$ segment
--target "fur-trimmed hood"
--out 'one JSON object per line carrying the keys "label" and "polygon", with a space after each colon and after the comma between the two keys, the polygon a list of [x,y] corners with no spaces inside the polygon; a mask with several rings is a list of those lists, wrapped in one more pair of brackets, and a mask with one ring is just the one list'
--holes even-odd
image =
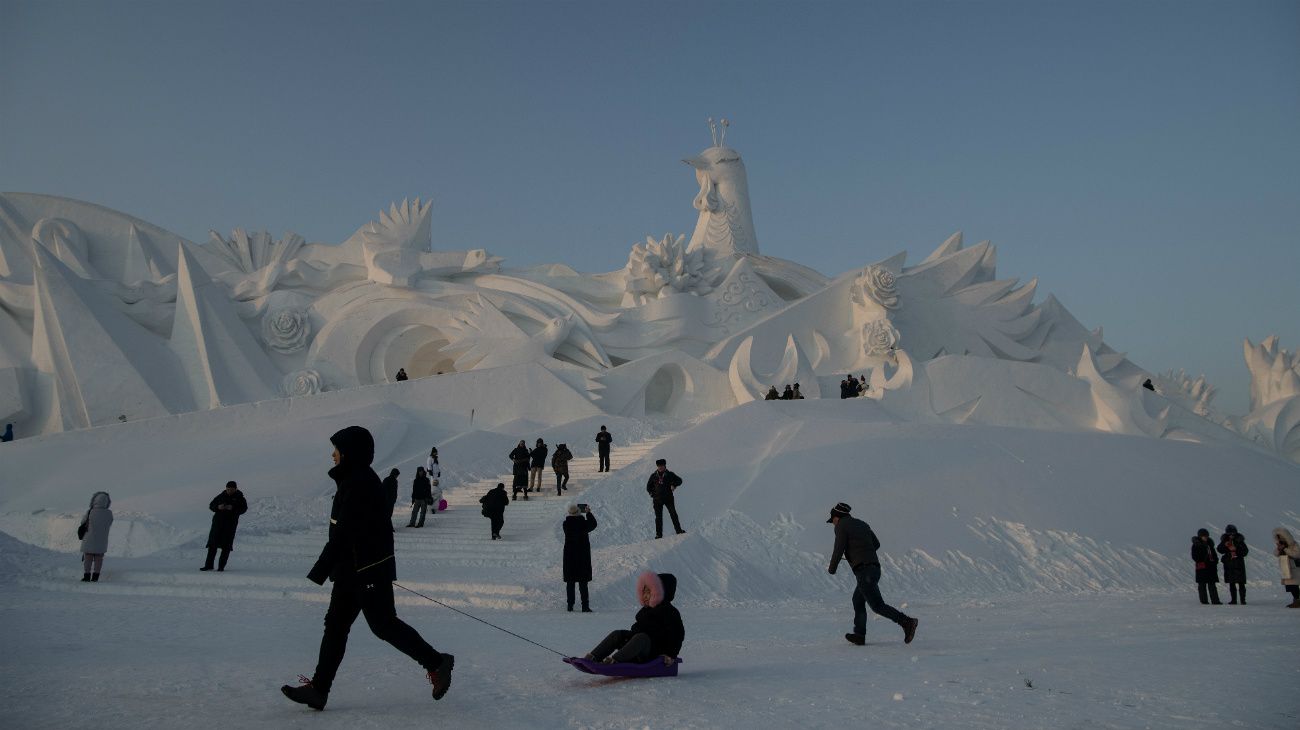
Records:
{"label": "fur-trimmed hood", "polygon": [[111,500],[110,496],[107,492],[99,491],[93,494],[89,505],[90,509],[100,508],[101,509],[108,509],[111,505]]}
{"label": "fur-trimmed hood", "polygon": [[645,571],[637,578],[636,594],[639,602],[645,586],[650,588],[650,601],[644,605],[652,608],[658,606],[662,603],[671,603],[675,595],[677,581],[674,575],[665,573],[659,574],[649,571]]}
{"label": "fur-trimmed hood", "polygon": [[1288,547],[1296,547],[1297,543],[1291,533],[1286,528],[1280,527],[1276,527],[1272,532],[1275,540],[1280,537],[1285,541]]}

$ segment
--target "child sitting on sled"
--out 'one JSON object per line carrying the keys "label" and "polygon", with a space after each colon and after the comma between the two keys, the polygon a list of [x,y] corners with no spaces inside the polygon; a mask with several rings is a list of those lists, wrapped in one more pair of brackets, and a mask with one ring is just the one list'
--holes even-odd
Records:
{"label": "child sitting on sled", "polygon": [[681,648],[685,633],[680,614],[672,604],[677,582],[673,574],[657,574],[647,571],[640,575],[637,582],[637,591],[641,607],[630,630],[614,630],[584,658],[609,664],[618,663],[647,663],[660,656],[665,665],[672,665]]}

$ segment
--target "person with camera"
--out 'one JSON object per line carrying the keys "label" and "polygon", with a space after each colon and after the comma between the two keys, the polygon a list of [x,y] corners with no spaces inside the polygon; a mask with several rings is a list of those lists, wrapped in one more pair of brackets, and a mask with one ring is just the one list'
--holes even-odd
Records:
{"label": "person with camera", "polygon": [[866,522],[851,516],[851,507],[840,501],[831,511],[827,522],[834,525],[835,540],[828,572],[834,576],[841,559],[846,560],[853,572],[857,583],[852,598],[854,613],[853,632],[844,635],[850,643],[860,646],[865,645],[866,611],[867,605],[875,613],[898,624],[904,630],[904,643],[912,643],[920,620],[906,615],[884,602],[878,586],[881,575],[881,568],[877,554],[880,543],[874,532]]}
{"label": "person with camera", "polygon": [[565,538],[563,550],[563,578],[566,584],[567,600],[567,609],[570,613],[574,610],[576,582],[581,596],[581,611],[585,613],[592,612],[589,603],[588,584],[592,579],[593,574],[589,533],[596,529],[597,521],[587,504],[577,504],[568,506],[568,515],[562,525]]}
{"label": "person with camera", "polygon": [[238,488],[236,481],[227,481],[224,490],[211,500],[209,508],[213,513],[212,522],[207,543],[207,556],[201,571],[213,571],[214,558],[219,548],[221,552],[216,571],[224,572],[230,553],[233,549],[233,542],[237,529],[239,517],[247,512],[248,508],[246,498]]}
{"label": "person with camera", "polygon": [[1300,608],[1300,548],[1291,534],[1286,528],[1279,527],[1272,530],[1275,541],[1275,554],[1278,558],[1282,584],[1293,600],[1287,607],[1292,608]]}
{"label": "person with camera", "polygon": [[681,526],[675,507],[674,491],[684,483],[676,474],[666,469],[666,460],[661,458],[656,461],[656,469],[647,480],[646,489],[648,494],[652,497],[655,514],[656,539],[662,538],[663,528],[663,511],[666,506],[677,535],[687,532]]}
{"label": "person with camera", "polygon": [[1222,556],[1221,560],[1223,565],[1223,580],[1229,586],[1230,598],[1229,605],[1236,605],[1240,597],[1240,605],[1246,605],[1246,575],[1245,558],[1249,551],[1244,540],[1244,536],[1239,533],[1234,524],[1227,525],[1218,545],[1217,550]]}
{"label": "person with camera", "polygon": [[1217,592],[1218,574],[1218,559],[1214,545],[1206,528],[1198,529],[1197,535],[1192,538],[1191,557],[1195,564],[1195,578],[1197,583],[1198,595],[1201,604],[1222,605]]}

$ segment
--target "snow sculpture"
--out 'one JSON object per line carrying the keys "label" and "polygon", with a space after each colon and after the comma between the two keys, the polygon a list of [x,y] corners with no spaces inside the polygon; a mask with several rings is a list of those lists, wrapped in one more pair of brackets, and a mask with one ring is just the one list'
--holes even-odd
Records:
{"label": "snow sculpture", "polygon": [[270,348],[278,352],[288,354],[303,349],[308,343],[311,332],[311,323],[307,311],[297,307],[284,307],[268,311],[262,320],[262,331],[263,339]]}
{"label": "snow sculpture", "polygon": [[466,310],[447,323],[446,331],[452,340],[441,351],[456,354],[455,365],[457,370],[494,367],[546,359],[551,356],[572,330],[574,322],[573,317],[551,318],[539,332],[530,336],[482,296],[466,301]]}
{"label": "snow sculpture", "polygon": [[645,243],[634,244],[627,265],[627,290],[632,304],[644,304],[647,298],[660,298],[670,292],[689,293],[704,295],[712,291],[711,282],[715,280],[721,271],[711,262],[708,250],[702,248],[687,252],[683,244],[684,236],[675,237],[669,232],[659,242],[648,236]]}
{"label": "snow sculpture", "polygon": [[900,337],[899,333],[887,319],[877,319],[869,322],[863,326],[862,333],[865,353],[869,356],[878,357],[889,355],[897,348]]}
{"label": "snow sculpture", "polygon": [[431,202],[422,204],[418,198],[412,203],[404,199],[400,207],[395,202],[387,212],[380,210],[380,219],[368,225],[362,232],[363,249],[368,275],[372,281],[397,286],[409,286],[413,278],[421,272],[420,252],[428,251],[431,245],[431,224],[430,220]]}
{"label": "snow sculpture", "polygon": [[729,380],[737,402],[742,403],[762,398],[770,386],[776,386],[779,390],[786,384],[799,383],[801,392],[806,398],[820,398],[820,385],[811,365],[792,335],[787,340],[780,364],[772,374],[760,376],[754,372],[751,361],[752,337],[748,337],[739,345],[728,369]]}
{"label": "snow sculpture", "polygon": [[294,233],[288,233],[278,241],[274,240],[269,232],[248,233],[237,227],[229,240],[224,238],[214,231],[210,231],[210,239],[206,248],[236,269],[223,278],[232,291],[233,299],[244,301],[264,296],[273,290],[289,263],[305,243],[302,237]]}
{"label": "snow sculpture", "polygon": [[895,274],[877,263],[864,268],[861,275],[855,280],[851,293],[854,303],[867,308],[872,302],[888,310],[896,309],[898,305],[898,298]]}
{"label": "snow sculpture", "polygon": [[286,397],[312,395],[321,392],[323,389],[321,376],[317,371],[310,369],[304,369],[289,374],[284,377],[282,384],[282,391]]}
{"label": "snow sculpture", "polygon": [[725,146],[725,136],[729,121],[722,119],[723,135],[719,140],[711,117],[709,123],[714,135],[714,145],[695,157],[683,161],[694,168],[700,189],[692,204],[700,212],[688,248],[692,252],[704,248],[725,256],[740,254],[758,254],[759,250],[750,208],[745,167],[739,153],[733,149]]}
{"label": "snow sculpture", "polygon": [[1198,415],[1207,418],[1211,416],[1210,404],[1216,394],[1216,389],[1207,382],[1203,374],[1192,380],[1183,369],[1176,372],[1170,370],[1152,379],[1157,391],[1169,398],[1179,400],[1184,406]]}
{"label": "snow sculpture", "polygon": [[1275,401],[1294,396],[1300,395],[1300,358],[1284,349],[1279,349],[1279,338],[1274,334],[1255,346],[1247,337],[1243,344],[1244,355],[1251,378],[1250,396],[1252,412],[1260,409]]}

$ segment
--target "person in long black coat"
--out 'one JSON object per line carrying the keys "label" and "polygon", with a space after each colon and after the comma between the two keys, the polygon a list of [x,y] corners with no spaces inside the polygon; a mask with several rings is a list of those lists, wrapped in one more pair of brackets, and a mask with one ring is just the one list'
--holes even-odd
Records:
{"label": "person in long black coat", "polygon": [[424,467],[417,467],[412,487],[412,508],[410,520],[407,527],[420,528],[424,526],[428,506],[432,499],[432,493],[431,484]]}
{"label": "person in long black coat", "polygon": [[565,539],[563,550],[563,578],[566,583],[567,610],[573,612],[575,600],[575,582],[579,588],[582,612],[592,612],[589,603],[588,583],[592,580],[592,566],[589,533],[597,527],[596,519],[589,509],[583,515],[578,505],[571,505],[568,509],[568,515],[563,524]]}
{"label": "person in long black coat", "polygon": [[238,524],[239,517],[247,512],[248,506],[244,495],[238,490],[236,481],[227,481],[225,489],[210,501],[209,508],[213,513],[212,522],[207,543],[207,557],[200,571],[209,571],[213,569],[213,564],[217,551],[221,550],[217,571],[224,571],[231,551]]}
{"label": "person in long black coat", "polygon": [[385,498],[389,506],[389,511],[390,517],[395,509],[395,505],[398,497],[399,489],[398,477],[401,472],[396,468],[392,468],[390,473],[382,482]]}
{"label": "person in long black coat", "polygon": [[373,436],[363,427],[350,426],[332,435],[334,466],[328,474],[338,487],[332,505],[326,545],[306,577],[320,586],[328,579],[334,580],[314,677],[300,686],[283,685],[281,691],[288,699],[322,711],[345,652],[348,634],[358,615],[364,615],[371,632],[420,664],[427,672],[435,701],[445,695],[450,685],[455,656],[434,650],[416,631],[396,616],[392,581],[396,580],[393,530],[379,479],[371,467],[374,453]]}
{"label": "person in long black coat", "polygon": [[1218,558],[1215,547],[1207,529],[1200,529],[1197,534],[1192,540],[1191,557],[1195,564],[1195,575],[1200,603],[1205,604],[1222,605],[1217,592],[1218,574]]}
{"label": "person in long black coat", "polygon": [[512,461],[513,482],[512,487],[512,499],[517,499],[520,491],[524,493],[524,499],[528,499],[529,490],[528,483],[529,476],[530,454],[524,440],[520,440],[516,448],[510,452],[509,457]]}
{"label": "person in long black coat", "polygon": [[498,483],[496,487],[488,491],[479,501],[483,506],[481,512],[483,516],[489,518],[491,527],[491,540],[501,539],[500,531],[504,523],[504,511],[510,500],[505,491],[505,483]]}
{"label": "person in long black coat", "polygon": [[1244,540],[1244,536],[1239,533],[1235,525],[1228,524],[1216,550],[1222,555],[1223,573],[1223,581],[1228,584],[1230,595],[1229,605],[1236,605],[1240,597],[1240,605],[1246,605],[1246,575],[1245,558],[1249,551]]}

